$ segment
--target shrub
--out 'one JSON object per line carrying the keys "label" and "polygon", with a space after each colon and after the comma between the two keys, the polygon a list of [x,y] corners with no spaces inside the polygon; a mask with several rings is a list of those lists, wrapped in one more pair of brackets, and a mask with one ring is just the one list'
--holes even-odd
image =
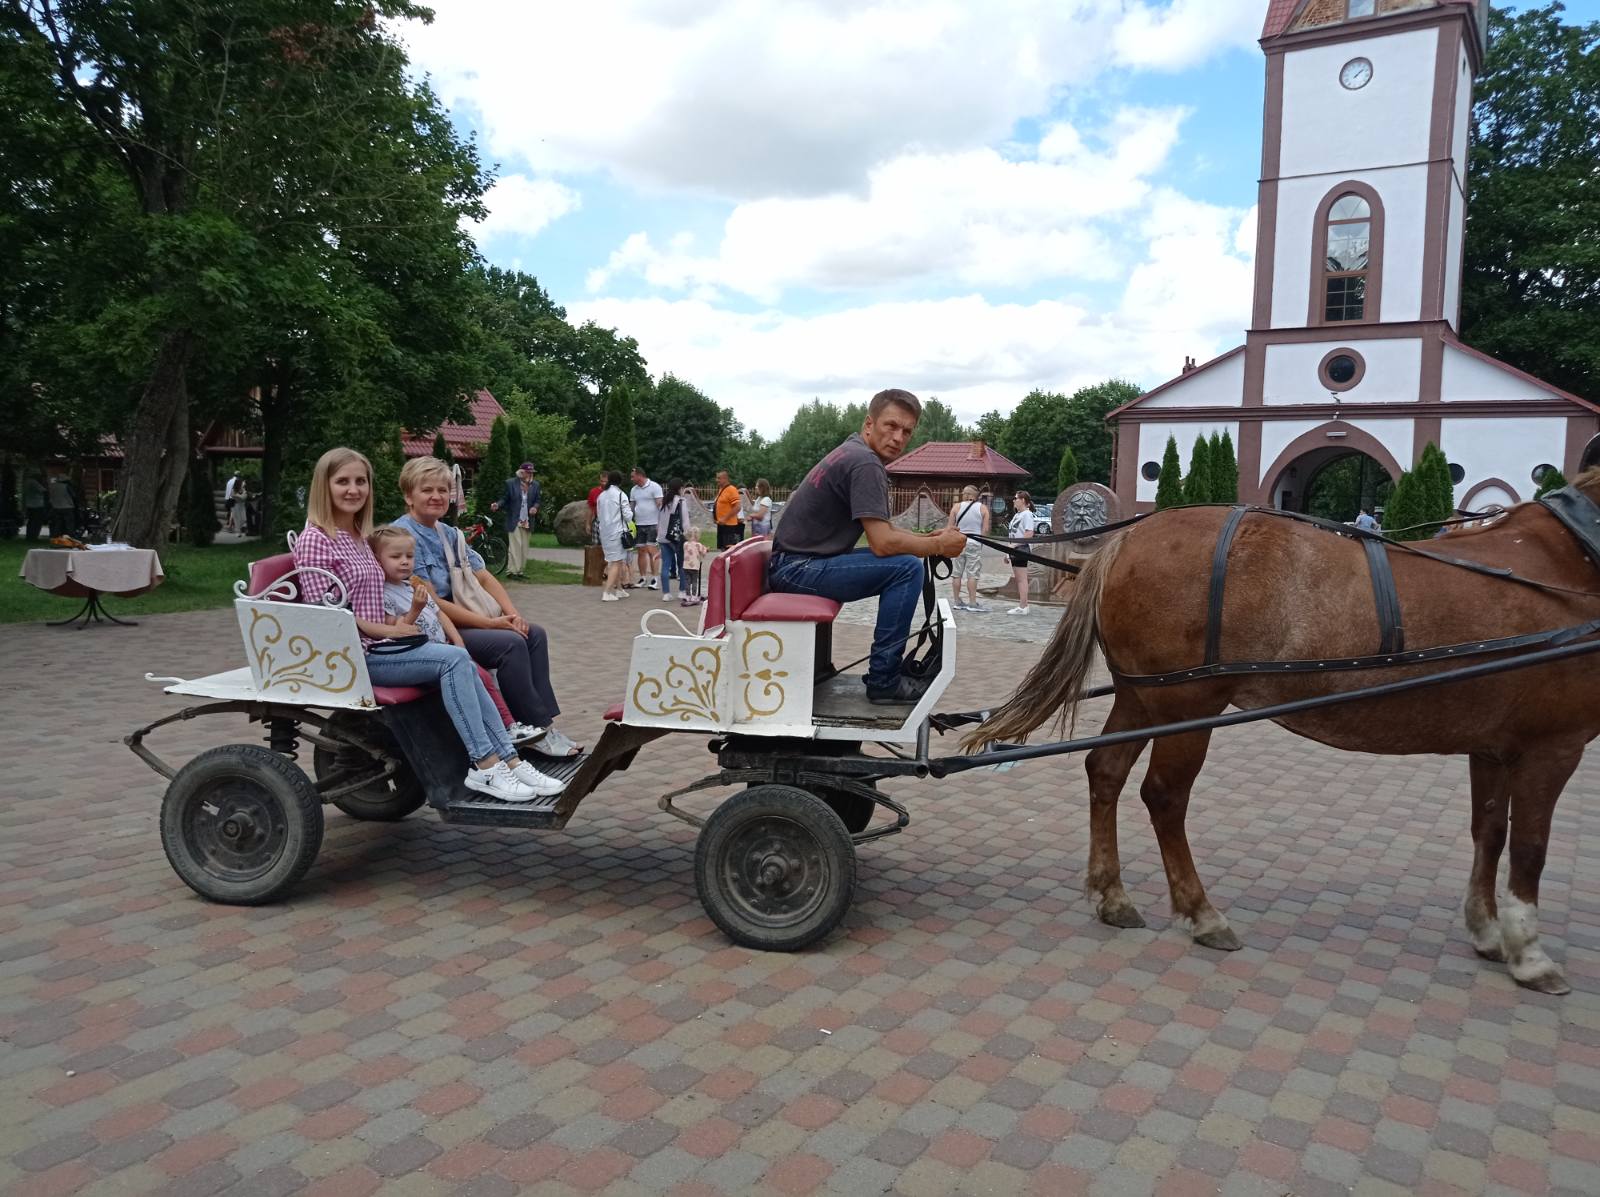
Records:
{"label": "shrub", "polygon": [[1155,504],[1158,510],[1180,505],[1184,502],[1183,484],[1180,475],[1181,468],[1175,437],[1169,436],[1164,452],[1159,475]]}

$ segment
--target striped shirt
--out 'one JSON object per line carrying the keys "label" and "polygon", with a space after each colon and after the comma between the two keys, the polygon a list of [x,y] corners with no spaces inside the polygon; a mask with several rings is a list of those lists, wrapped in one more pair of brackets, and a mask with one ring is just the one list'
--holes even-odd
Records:
{"label": "striped shirt", "polygon": [[[297,567],[316,567],[332,573],[345,584],[350,608],[358,620],[380,624],[388,622],[383,607],[383,571],[367,542],[341,529],[331,540],[321,528],[308,523],[294,545],[293,556]],[[302,602],[317,603],[332,586],[327,579],[315,574],[301,574],[299,581]],[[375,639],[362,634],[361,639],[364,649],[373,643]]]}

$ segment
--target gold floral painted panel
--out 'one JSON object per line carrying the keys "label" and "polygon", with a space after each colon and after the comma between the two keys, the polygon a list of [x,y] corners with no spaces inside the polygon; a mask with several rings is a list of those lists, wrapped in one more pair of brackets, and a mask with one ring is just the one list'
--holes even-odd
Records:
{"label": "gold floral painted panel", "polygon": [[751,718],[763,718],[777,715],[786,703],[785,679],[790,677],[789,671],[773,668],[783,660],[784,641],[773,631],[762,629],[747,632],[741,646],[742,672],[737,675],[737,680],[743,683],[743,704]]}
{"label": "gold floral painted panel", "polygon": [[286,632],[278,614],[250,606],[245,627],[245,639],[260,690],[282,687],[295,695],[308,688],[331,694],[345,694],[355,688],[360,676],[350,645],[346,642],[334,648],[320,646],[308,635],[298,632]]}
{"label": "gold floral painted panel", "polygon": [[674,718],[683,723],[705,720],[717,725],[719,718],[717,689],[722,666],[720,646],[701,645],[682,655],[670,653],[659,677],[639,671],[632,690],[632,703],[643,715],[664,718]]}

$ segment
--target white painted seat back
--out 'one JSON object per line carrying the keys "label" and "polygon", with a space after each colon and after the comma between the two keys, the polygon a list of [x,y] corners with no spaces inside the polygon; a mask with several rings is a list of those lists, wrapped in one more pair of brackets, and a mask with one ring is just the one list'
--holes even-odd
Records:
{"label": "white painted seat back", "polygon": [[[345,606],[348,594],[340,578],[315,566],[289,570],[255,594],[248,594],[246,582],[235,584],[235,607],[253,686],[262,698],[320,706],[368,708],[376,705],[354,616]],[[300,603],[296,577],[316,573],[332,583],[318,603]]]}

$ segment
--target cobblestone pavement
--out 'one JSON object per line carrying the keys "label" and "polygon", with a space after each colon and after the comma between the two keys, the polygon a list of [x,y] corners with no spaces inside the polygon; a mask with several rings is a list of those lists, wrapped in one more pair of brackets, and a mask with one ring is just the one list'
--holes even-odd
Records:
{"label": "cobblestone pavement", "polygon": [[[0,627],[0,791],[0,1193],[203,1194],[799,1193],[1280,1194],[1600,1191],[1600,788],[1589,768],[1557,809],[1541,917],[1547,945],[1576,988],[1563,1000],[1527,993],[1472,954],[1456,914],[1470,862],[1465,764],[1338,754],[1264,725],[1222,732],[1194,796],[1192,838],[1202,873],[1247,947],[1227,956],[1196,947],[1168,915],[1159,858],[1137,798],[1123,804],[1121,830],[1129,888],[1153,927],[1120,932],[1098,925],[1080,894],[1087,835],[1082,766],[1070,760],[889,787],[913,812],[908,833],[863,846],[856,908],[828,943],[797,956],[762,955],[731,947],[705,918],[693,893],[691,829],[655,809],[654,796],[705,772],[710,762],[699,738],[668,737],[588,801],[565,833],[449,828],[422,812],[397,825],[361,824],[333,812],[322,856],[291,901],[258,910],[206,905],[175,880],[157,842],[161,782],[119,743],[130,728],[177,706],[141,674],[200,674],[240,663],[231,612],[147,617],[138,628]],[[631,631],[651,596],[602,607],[594,591],[555,587],[517,593],[551,630],[567,729],[592,739],[621,686]],[[970,628],[951,705],[984,704],[1007,693],[1038,648],[982,638]],[[175,727],[156,743],[174,757],[256,733],[221,717]],[[864,652],[866,629],[844,626],[840,651]]]}

